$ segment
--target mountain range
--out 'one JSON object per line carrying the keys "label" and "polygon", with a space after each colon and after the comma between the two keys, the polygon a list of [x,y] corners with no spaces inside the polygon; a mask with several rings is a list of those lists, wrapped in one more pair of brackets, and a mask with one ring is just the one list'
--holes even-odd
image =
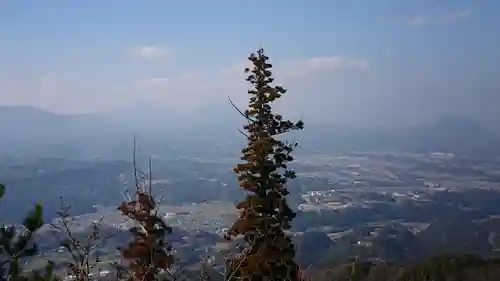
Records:
{"label": "mountain range", "polygon": [[[0,132],[3,144],[0,148],[0,155],[38,154],[42,151],[46,153],[82,155],[94,154],[124,146],[129,149],[134,133],[143,140],[144,146],[182,146],[181,150],[190,144],[202,139],[214,144],[219,141],[244,141],[237,131],[243,122],[242,118],[229,106],[223,110],[218,107],[206,107],[189,114],[164,110],[158,107],[141,106],[103,114],[57,114],[37,108],[24,106],[0,106]],[[470,119],[459,117],[447,117],[423,126],[400,129],[376,129],[356,130],[337,128],[324,124],[306,125],[305,131],[298,136],[306,150],[343,150],[425,152],[449,152],[472,155],[500,155],[500,137]]]}

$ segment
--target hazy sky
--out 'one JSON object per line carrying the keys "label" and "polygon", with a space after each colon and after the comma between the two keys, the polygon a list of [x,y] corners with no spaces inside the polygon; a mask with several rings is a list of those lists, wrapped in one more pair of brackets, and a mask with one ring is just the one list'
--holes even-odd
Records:
{"label": "hazy sky", "polygon": [[104,111],[139,103],[188,110],[206,105],[227,107],[228,94],[242,106],[246,97],[242,71],[247,55],[259,47],[264,47],[274,63],[276,80],[290,90],[282,106],[288,111],[299,112],[311,120],[325,119],[339,124],[392,124],[409,123],[448,114],[473,116],[489,122],[500,121],[500,1],[492,0],[307,0],[242,1],[228,0],[169,1],[101,0],[70,1],[40,0],[0,0],[0,104],[27,104],[58,112],[87,112]]}

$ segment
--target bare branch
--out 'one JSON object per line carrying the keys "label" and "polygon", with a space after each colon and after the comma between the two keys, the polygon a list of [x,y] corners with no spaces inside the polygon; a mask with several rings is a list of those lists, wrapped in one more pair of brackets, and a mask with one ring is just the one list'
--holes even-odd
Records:
{"label": "bare branch", "polygon": [[91,257],[95,250],[101,248],[104,243],[116,235],[124,225],[120,226],[114,230],[104,235],[101,232],[101,226],[105,217],[101,217],[98,221],[91,223],[91,231],[87,236],[84,243],[76,237],[70,224],[74,219],[69,213],[70,206],[65,204],[61,197],[61,211],[58,212],[59,217],[58,224],[52,222],[50,225],[53,229],[57,230],[59,234],[63,233],[67,238],[62,239],[61,237],[53,233],[56,238],[60,243],[68,252],[71,256],[72,262],[68,263],[68,266],[72,274],[79,280],[89,280],[91,271],[98,263],[98,256],[95,261],[91,261]]}
{"label": "bare branch", "polygon": [[149,185],[148,183],[149,187],[149,195],[152,196],[152,159],[150,155],[149,160],[149,181],[148,179]]}
{"label": "bare branch", "polygon": [[246,119],[251,122],[253,122],[256,120],[251,119],[248,115],[241,111],[234,103],[228,95],[228,99],[230,103],[236,111]]}
{"label": "bare branch", "polygon": [[237,129],[239,133],[246,137],[247,139],[251,137],[250,136],[242,131],[243,130]]}
{"label": "bare branch", "polygon": [[137,175],[137,171],[136,154],[136,148],[137,150],[136,143],[136,137],[134,134],[133,141],[133,176],[134,174],[135,186],[137,190],[139,187],[139,180]]}

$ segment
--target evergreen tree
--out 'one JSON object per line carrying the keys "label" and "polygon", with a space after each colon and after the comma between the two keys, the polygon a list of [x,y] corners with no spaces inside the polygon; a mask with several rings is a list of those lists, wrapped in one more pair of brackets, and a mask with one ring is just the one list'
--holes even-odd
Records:
{"label": "evergreen tree", "polygon": [[[42,205],[36,204],[32,211],[25,217],[22,228],[18,228],[12,225],[0,225],[0,280],[23,281],[46,281],[57,280],[53,274],[53,261],[48,261],[44,273],[35,271],[28,274],[23,271],[21,264],[23,258],[32,257],[38,253],[37,245],[33,241],[34,235],[43,225],[43,210]],[[0,183],[0,199],[4,198],[5,186]]]}
{"label": "evergreen tree", "polygon": [[287,280],[291,281],[300,279],[297,265],[294,261],[295,250],[290,238],[286,234],[284,230],[288,229],[295,214],[287,204],[286,197],[289,193],[285,186],[288,180],[296,177],[295,172],[288,167],[287,163],[293,160],[291,153],[297,145],[297,142],[290,143],[279,139],[282,134],[295,130],[303,129],[303,121],[295,123],[285,119],[272,111],[272,103],[287,92],[283,87],[273,85],[273,81],[269,59],[264,53],[264,49],[259,49],[256,54],[251,54],[248,59],[252,62],[253,68],[244,70],[249,74],[246,80],[252,85],[252,89],[247,92],[250,96],[248,107],[244,112],[237,109],[245,118],[248,123],[243,127],[246,132],[240,132],[246,136],[248,143],[243,150],[241,159],[245,163],[238,164],[233,170],[238,176],[239,185],[249,193],[244,200],[235,206],[240,210],[240,215],[227,234],[228,239],[235,236],[244,235],[245,246],[239,254],[230,261],[227,279],[232,280],[270,281]]}

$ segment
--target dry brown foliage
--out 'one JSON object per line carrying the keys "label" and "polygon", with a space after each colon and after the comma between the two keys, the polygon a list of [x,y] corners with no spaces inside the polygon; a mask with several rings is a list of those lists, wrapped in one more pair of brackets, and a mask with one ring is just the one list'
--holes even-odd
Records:
{"label": "dry brown foliage", "polygon": [[158,206],[152,194],[152,178],[151,158],[149,162],[149,181],[147,185],[143,184],[138,177],[136,165],[135,148],[135,138],[134,140],[134,174],[136,186],[134,199],[127,201],[121,203],[118,209],[123,215],[131,219],[135,225],[129,229],[133,236],[132,241],[123,249],[121,249],[122,257],[126,262],[128,280],[133,281],[148,281],[157,280],[161,274],[172,275],[170,270],[175,262],[172,253],[172,247],[166,242],[166,235],[172,232],[172,228],[165,223],[163,219],[158,213]]}
{"label": "dry brown foliage", "polygon": [[229,239],[234,236],[243,235],[247,246],[230,262],[228,280],[300,280],[298,266],[294,261],[295,251],[291,239],[283,232],[290,227],[291,220],[295,217],[295,213],[290,209],[285,198],[289,193],[285,185],[288,180],[295,178],[295,172],[287,167],[287,163],[293,160],[291,153],[298,144],[294,142],[290,143],[278,139],[280,135],[295,130],[303,129],[302,121],[295,123],[285,119],[272,110],[272,103],[284,95],[287,91],[280,86],[273,86],[274,79],[270,70],[272,66],[268,61],[263,49],[259,49],[255,54],[251,54],[248,59],[252,62],[253,68],[244,70],[249,74],[246,80],[254,87],[247,92],[250,96],[248,107],[244,112],[235,107],[248,123],[243,127],[246,132],[240,131],[247,139],[248,144],[242,151],[242,158],[244,162],[237,165],[233,170],[237,175],[240,186],[246,190],[248,195],[245,200],[235,205],[240,211],[240,216],[229,230],[227,237]]}

